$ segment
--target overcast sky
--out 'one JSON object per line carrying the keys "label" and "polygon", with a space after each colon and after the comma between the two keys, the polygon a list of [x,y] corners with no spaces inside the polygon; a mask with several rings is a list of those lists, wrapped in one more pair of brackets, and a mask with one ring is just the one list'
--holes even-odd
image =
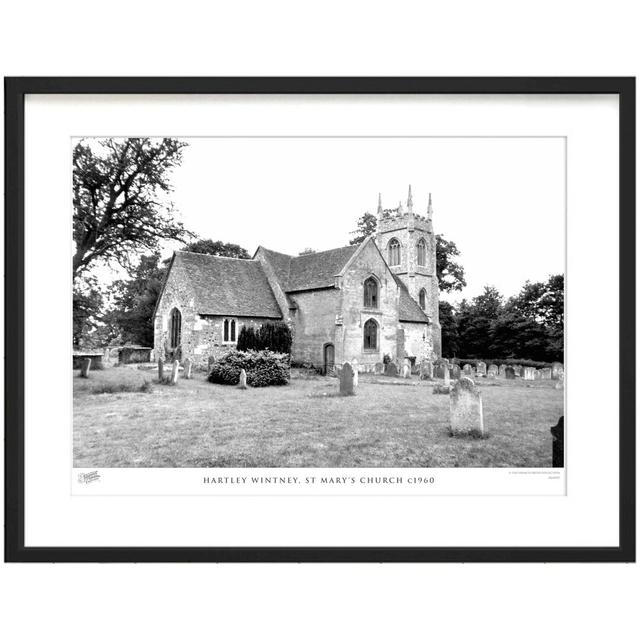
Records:
{"label": "overcast sky", "polygon": [[434,199],[434,231],[457,243],[468,286],[454,298],[477,296],[487,283],[496,286],[504,295],[516,294],[526,280],[544,280],[551,274],[564,273],[565,215],[565,171],[564,138],[228,138],[188,138],[181,167],[173,175],[175,190],[172,197],[184,225],[201,237],[236,243],[253,253],[259,245],[295,256],[307,246],[319,251],[348,244],[358,219],[365,211],[376,212],[378,192],[382,193],[384,207],[396,207],[399,200],[406,202],[408,185],[412,184],[415,212],[425,213],[429,191]]}

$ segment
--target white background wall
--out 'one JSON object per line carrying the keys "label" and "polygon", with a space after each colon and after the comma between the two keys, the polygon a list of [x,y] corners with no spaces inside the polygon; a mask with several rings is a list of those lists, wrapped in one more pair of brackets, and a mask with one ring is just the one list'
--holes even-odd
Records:
{"label": "white background wall", "polygon": [[[300,2],[229,3],[173,2],[128,2],[112,0],[107,4],[80,2],[15,2],[1,9],[0,58],[4,75],[636,75],[640,70],[634,2],[541,2],[519,5],[509,2],[324,2],[306,10]],[[640,574],[637,565],[499,565],[182,566],[3,565],[0,569],[1,625],[11,638],[215,637],[220,638],[359,638],[390,637],[477,638],[620,637],[636,630]]]}

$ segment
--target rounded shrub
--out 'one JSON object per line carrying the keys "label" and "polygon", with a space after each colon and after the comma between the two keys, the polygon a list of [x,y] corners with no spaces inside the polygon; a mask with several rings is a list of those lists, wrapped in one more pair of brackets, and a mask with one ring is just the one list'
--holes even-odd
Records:
{"label": "rounded shrub", "polygon": [[288,384],[290,379],[290,366],[289,355],[277,353],[267,350],[230,351],[217,360],[212,364],[208,378],[209,382],[221,384],[238,385],[241,370],[244,369],[247,375],[247,385],[255,387],[259,387]]}

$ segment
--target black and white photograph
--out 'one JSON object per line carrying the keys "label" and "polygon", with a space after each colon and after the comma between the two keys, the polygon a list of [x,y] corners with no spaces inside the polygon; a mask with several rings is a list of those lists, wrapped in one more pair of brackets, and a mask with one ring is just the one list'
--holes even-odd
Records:
{"label": "black and white photograph", "polygon": [[[73,371],[73,466],[79,469],[140,468],[387,469],[564,467],[565,400],[564,317],[566,245],[566,140],[563,136],[441,137],[399,136],[280,136],[169,137],[75,137],[71,142],[72,203]],[[85,484],[96,476],[79,474]]]}

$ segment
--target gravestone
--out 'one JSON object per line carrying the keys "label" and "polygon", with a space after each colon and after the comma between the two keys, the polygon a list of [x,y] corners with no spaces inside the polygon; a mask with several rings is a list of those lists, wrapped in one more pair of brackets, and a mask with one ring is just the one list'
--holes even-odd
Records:
{"label": "gravestone", "polygon": [[402,377],[405,378],[410,378],[411,376],[411,361],[407,358],[405,358],[403,363],[402,372]]}
{"label": "gravestone", "polygon": [[560,389],[564,389],[564,380],[565,376],[564,375],[564,371],[560,371],[562,372],[559,372],[558,378],[555,385],[555,389],[560,390]]}
{"label": "gravestone", "polygon": [[383,363],[379,362],[377,362],[374,367],[374,373],[375,375],[379,375],[383,373],[384,371],[384,367]]}
{"label": "gravestone", "polygon": [[158,379],[161,383],[162,382],[164,378],[164,360],[161,358],[159,358],[158,363]]}
{"label": "gravestone", "polygon": [[497,376],[499,371],[497,366],[495,364],[492,364],[488,367],[487,372],[487,376],[493,378]]}
{"label": "gravestone", "polygon": [[445,386],[448,386],[450,383],[450,372],[448,364],[444,366],[444,376],[443,381]]}
{"label": "gravestone", "polygon": [[192,375],[192,363],[191,359],[187,358],[184,362],[184,378],[187,379],[191,379]]}
{"label": "gravestone", "polygon": [[434,378],[440,379],[444,379],[445,375],[445,370],[448,374],[448,366],[449,365],[436,363],[433,369],[433,374]]}
{"label": "gravestone", "polygon": [[358,384],[358,364],[357,359],[354,358],[352,361],[353,377],[353,383],[354,389],[357,388]]}
{"label": "gravestone", "polygon": [[91,365],[91,359],[89,358],[84,358],[81,362],[80,377],[84,378],[88,378]]}
{"label": "gravestone", "polygon": [[452,435],[471,435],[480,436],[484,435],[484,430],[482,401],[480,393],[472,379],[465,376],[454,384],[450,394],[450,430]]}
{"label": "gravestone", "polygon": [[247,375],[245,370],[241,369],[240,373],[239,380],[238,388],[246,390],[247,388]]}
{"label": "gravestone", "polygon": [[177,384],[180,364],[178,360],[174,360],[173,362],[171,376],[171,384]]}
{"label": "gravestone", "polygon": [[215,362],[215,357],[213,356],[209,356],[208,359],[207,369],[207,373],[210,373],[213,365]]}
{"label": "gravestone", "polygon": [[514,367],[514,371],[517,377],[522,377],[523,375],[523,373],[524,367],[520,365],[515,365]]}
{"label": "gravestone", "polygon": [[460,367],[456,364],[454,364],[451,368],[450,372],[451,378],[456,379],[460,379],[461,375],[461,371]]}
{"label": "gravestone", "polygon": [[388,376],[393,377],[397,376],[398,371],[396,366],[394,362],[390,362],[385,365],[384,375]]}
{"label": "gravestone", "polygon": [[470,376],[474,374],[474,371],[472,366],[468,364],[465,364],[462,369],[462,373],[466,376]]}
{"label": "gravestone", "polygon": [[546,380],[552,379],[551,378],[551,369],[549,368],[544,368],[540,370],[541,374],[541,379]]}
{"label": "gravestone", "polygon": [[505,369],[505,378],[508,379],[515,379],[515,371],[513,367],[508,365]]}
{"label": "gravestone", "polygon": [[523,374],[522,376],[524,380],[529,380],[533,381],[535,378],[535,373],[534,375],[535,369],[532,367],[524,367],[523,370]]}
{"label": "gravestone", "polygon": [[340,394],[344,396],[348,396],[355,395],[354,384],[354,375],[352,366],[349,362],[345,362],[342,367],[340,374],[340,383],[339,388]]}
{"label": "gravestone", "polygon": [[420,380],[427,380],[433,378],[433,365],[429,360],[423,359],[420,363]]}
{"label": "gravestone", "polygon": [[557,362],[552,364],[551,371],[551,375],[552,379],[559,379],[561,371],[562,373],[563,371],[563,365]]}
{"label": "gravestone", "polygon": [[535,369],[534,372],[534,380],[538,380],[541,379],[541,372],[539,369]]}
{"label": "gravestone", "polygon": [[482,362],[478,362],[476,368],[476,376],[481,377],[487,376],[486,375],[487,371],[487,367],[486,363]]}
{"label": "gravestone", "polygon": [[500,377],[506,377],[506,366],[507,365],[503,364],[499,366],[498,375]]}
{"label": "gravestone", "polygon": [[564,467],[564,416],[561,416],[556,425],[551,427],[550,430],[552,437],[552,467]]}

